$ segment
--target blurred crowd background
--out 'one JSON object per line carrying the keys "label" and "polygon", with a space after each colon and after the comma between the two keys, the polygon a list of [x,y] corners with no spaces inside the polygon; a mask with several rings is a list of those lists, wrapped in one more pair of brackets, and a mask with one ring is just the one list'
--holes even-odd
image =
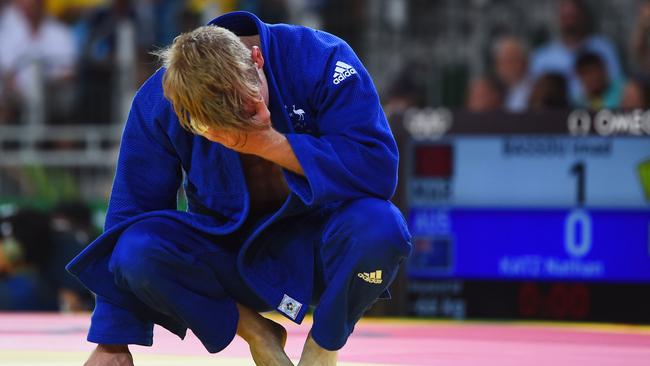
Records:
{"label": "blurred crowd background", "polygon": [[130,101],[139,85],[159,66],[150,52],[170,43],[177,34],[205,23],[217,15],[234,10],[251,10],[266,22],[302,24],[332,32],[350,43],[372,74],[389,117],[412,107],[439,106],[479,113],[499,111],[510,113],[579,108],[595,110],[603,108],[644,109],[650,108],[650,1],[642,0],[312,0],[0,0],[0,241],[0,309],[21,310],[91,310],[93,298],[64,273],[63,266],[100,231],[113,173],[117,146]]}
{"label": "blurred crowd background", "polygon": [[158,66],[150,52],[169,43],[181,32],[194,28],[227,11],[248,9],[270,23],[284,22],[302,24],[326,30],[342,37],[352,45],[372,73],[389,109],[405,105],[440,105],[480,112],[495,110],[518,112],[551,108],[643,108],[648,106],[650,69],[650,2],[642,0],[542,1],[528,2],[512,0],[407,1],[403,0],[198,0],[182,1],[160,0],[3,0],[0,4],[0,125],[20,125],[34,120],[48,124],[103,124],[120,123],[132,93]]}

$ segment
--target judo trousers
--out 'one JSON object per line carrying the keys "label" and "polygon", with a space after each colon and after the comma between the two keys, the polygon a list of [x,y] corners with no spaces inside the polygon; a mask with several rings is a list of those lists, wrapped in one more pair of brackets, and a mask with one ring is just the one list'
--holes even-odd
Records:
{"label": "judo trousers", "polygon": [[[143,304],[139,311],[108,303],[99,296],[88,338],[92,342],[104,344],[132,344],[151,345],[153,323],[157,323],[155,314],[162,314],[191,329],[210,353],[218,352],[227,346],[235,336],[238,319],[236,301],[259,312],[274,310],[248,288],[237,268],[237,255],[243,236],[242,232],[227,236],[212,236],[198,232],[190,227],[173,220],[162,218],[150,218],[135,223],[121,234],[111,257],[109,267],[114,274],[116,286],[131,293],[136,301]],[[312,305],[315,305],[311,335],[321,347],[335,351],[343,347],[361,316],[385,291],[394,278],[401,262],[411,252],[410,238],[403,219],[395,207],[387,201],[370,198],[364,198],[343,204],[332,210],[323,209],[302,217],[290,217],[275,223],[261,234],[261,241],[291,241],[301,228],[313,228],[305,245],[314,245],[314,258],[294,258],[314,268]],[[299,240],[305,241],[304,231]]]}

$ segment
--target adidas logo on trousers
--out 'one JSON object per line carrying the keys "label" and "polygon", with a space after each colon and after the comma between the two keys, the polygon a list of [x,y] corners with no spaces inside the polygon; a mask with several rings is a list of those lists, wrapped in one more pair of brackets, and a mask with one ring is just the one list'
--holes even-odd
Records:
{"label": "adidas logo on trousers", "polygon": [[380,284],[383,282],[382,277],[382,272],[381,270],[377,270],[369,273],[364,272],[360,273],[357,274],[357,276],[367,282],[374,284]]}

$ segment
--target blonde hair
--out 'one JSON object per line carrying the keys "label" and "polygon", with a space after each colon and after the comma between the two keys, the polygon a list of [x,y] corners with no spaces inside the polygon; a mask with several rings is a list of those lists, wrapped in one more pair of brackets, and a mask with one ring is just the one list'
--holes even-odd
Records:
{"label": "blonde hair", "polygon": [[224,28],[216,26],[202,26],[190,32],[179,35],[170,46],[154,53],[161,59],[166,70],[163,77],[163,89],[165,97],[170,100],[182,126],[194,134],[203,134],[208,128],[236,130],[249,129],[257,127],[250,122],[251,113],[246,111],[246,107],[251,107],[255,101],[261,99],[260,80],[256,67],[251,58],[251,52],[234,33]]}

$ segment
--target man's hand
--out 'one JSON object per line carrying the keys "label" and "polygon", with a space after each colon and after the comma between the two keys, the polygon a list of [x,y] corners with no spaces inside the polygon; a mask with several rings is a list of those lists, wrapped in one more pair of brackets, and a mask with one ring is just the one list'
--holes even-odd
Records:
{"label": "man's hand", "polygon": [[221,144],[226,147],[241,153],[255,155],[279,165],[284,168],[292,171],[297,174],[304,175],[303,170],[285,136],[272,128],[270,112],[262,99],[255,103],[255,113],[251,118],[251,124],[258,127],[249,130],[233,131],[229,130],[217,131],[209,129],[201,135],[207,139]]}
{"label": "man's hand", "polygon": [[241,153],[256,155],[262,157],[277,141],[283,137],[280,133],[273,129],[270,117],[270,112],[262,99],[255,103],[255,114],[251,117],[250,124],[254,127],[249,130],[222,130],[218,131],[210,129],[203,133],[203,137],[215,142],[219,143],[231,149]]}
{"label": "man's hand", "polygon": [[84,365],[85,366],[133,366],[133,359],[127,345],[98,345]]}

